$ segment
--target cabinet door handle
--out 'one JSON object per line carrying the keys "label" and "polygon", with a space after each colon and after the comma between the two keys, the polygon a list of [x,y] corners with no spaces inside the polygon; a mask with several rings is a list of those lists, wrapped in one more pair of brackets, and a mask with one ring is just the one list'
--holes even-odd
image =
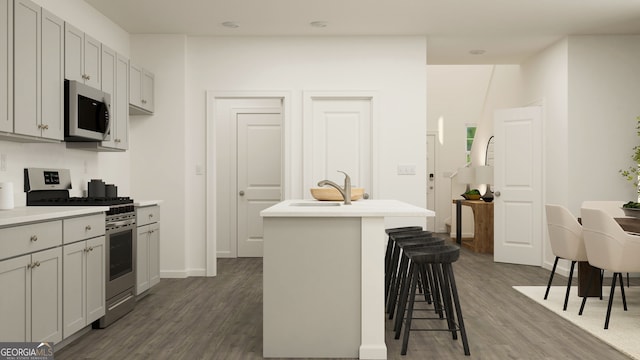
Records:
{"label": "cabinet door handle", "polygon": [[44,130],[48,130],[49,126],[48,128],[48,125],[45,125],[43,126]]}
{"label": "cabinet door handle", "polygon": [[149,218],[153,218],[153,214],[149,214]]}
{"label": "cabinet door handle", "polygon": [[28,265],[29,270],[30,269],[34,269],[32,268],[38,267],[40,266],[40,262],[38,261],[35,262]]}
{"label": "cabinet door handle", "polygon": [[85,231],[89,231],[93,229],[92,228],[91,225],[87,225],[85,228]]}
{"label": "cabinet door handle", "polygon": [[88,251],[93,251],[94,249],[94,247],[90,246],[92,247],[89,247]]}
{"label": "cabinet door handle", "polygon": [[33,235],[30,237],[30,241],[35,242],[39,239],[38,238],[37,235]]}

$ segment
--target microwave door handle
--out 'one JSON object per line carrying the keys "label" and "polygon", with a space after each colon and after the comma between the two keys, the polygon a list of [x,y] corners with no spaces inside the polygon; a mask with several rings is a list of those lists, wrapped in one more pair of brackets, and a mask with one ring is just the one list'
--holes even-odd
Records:
{"label": "microwave door handle", "polygon": [[105,100],[103,103],[106,111],[107,113],[108,114],[103,137],[103,140],[107,139],[107,138],[110,134],[110,119],[111,117],[110,110],[108,105]]}

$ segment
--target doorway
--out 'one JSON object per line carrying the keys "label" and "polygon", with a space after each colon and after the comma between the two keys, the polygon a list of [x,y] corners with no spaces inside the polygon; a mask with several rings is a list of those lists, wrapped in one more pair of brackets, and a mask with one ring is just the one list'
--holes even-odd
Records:
{"label": "doorway", "polygon": [[284,198],[285,178],[285,123],[289,94],[280,92],[233,92],[229,93],[207,93],[207,166],[206,193],[206,245],[207,276],[216,276],[216,258],[221,257],[262,257],[262,221],[260,211],[280,201]]}

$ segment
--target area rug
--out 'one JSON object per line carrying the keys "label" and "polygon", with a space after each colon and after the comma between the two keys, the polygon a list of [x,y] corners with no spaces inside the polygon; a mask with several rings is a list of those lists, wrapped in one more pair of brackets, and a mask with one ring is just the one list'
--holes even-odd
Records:
{"label": "area rug", "polygon": [[582,317],[578,315],[582,298],[577,296],[577,287],[572,287],[568,305],[567,311],[562,311],[566,287],[560,286],[552,286],[547,300],[543,300],[546,286],[512,286],[516,290],[567,320],[590,333],[625,354],[635,359],[640,359],[640,287],[625,288],[628,310],[624,312],[619,286],[616,290],[608,330],[604,330],[604,325],[610,287],[603,288],[603,300],[596,298],[588,298]]}

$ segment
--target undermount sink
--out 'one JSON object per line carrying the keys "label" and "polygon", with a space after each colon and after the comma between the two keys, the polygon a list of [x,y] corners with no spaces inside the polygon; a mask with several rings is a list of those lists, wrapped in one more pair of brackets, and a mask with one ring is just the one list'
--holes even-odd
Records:
{"label": "undermount sink", "polygon": [[290,206],[305,206],[318,207],[335,206],[339,206],[342,204],[338,202],[300,202],[298,203],[291,203]]}

